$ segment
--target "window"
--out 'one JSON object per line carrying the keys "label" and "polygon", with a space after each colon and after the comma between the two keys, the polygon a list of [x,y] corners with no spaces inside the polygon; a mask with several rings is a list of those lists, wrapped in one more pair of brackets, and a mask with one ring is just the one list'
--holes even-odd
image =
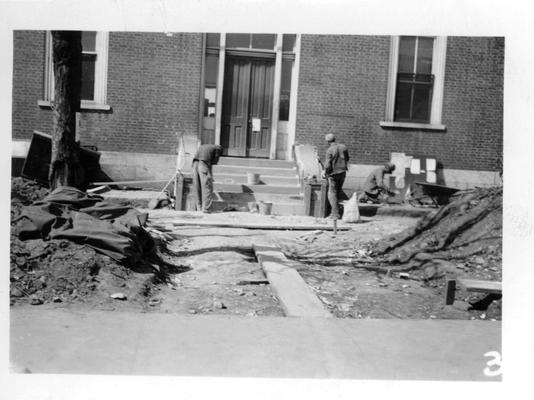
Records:
{"label": "window", "polygon": [[[81,98],[81,109],[96,109],[109,110],[110,108],[106,103],[107,79],[108,37],[108,32],[82,31],[82,75]],[[40,105],[50,105],[54,99],[54,81],[52,51],[52,37],[50,32],[47,32],[46,45],[47,49],[46,68],[45,97],[44,102],[39,102]]]}
{"label": "window", "polygon": [[239,48],[256,49],[269,50],[273,51],[275,46],[276,34],[226,34],[226,48]]}
{"label": "window", "polygon": [[399,127],[444,130],[445,126],[441,124],[441,112],[443,100],[443,89],[446,46],[446,37],[401,36],[392,38],[390,60],[390,65],[386,111],[386,120],[379,124],[385,127]]}

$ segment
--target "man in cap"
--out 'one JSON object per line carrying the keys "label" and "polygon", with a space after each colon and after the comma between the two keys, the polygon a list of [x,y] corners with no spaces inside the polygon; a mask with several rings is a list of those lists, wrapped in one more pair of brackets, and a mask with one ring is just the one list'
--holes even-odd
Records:
{"label": "man in cap", "polygon": [[199,147],[193,158],[192,170],[193,190],[196,202],[196,209],[205,213],[211,213],[210,209],[213,201],[213,184],[212,165],[216,165],[222,153],[222,149],[221,145],[205,144]]}
{"label": "man in cap", "polygon": [[395,169],[395,165],[388,162],[383,166],[376,169],[367,177],[363,187],[364,192],[363,196],[359,197],[361,202],[367,202],[378,203],[384,200],[384,194],[390,194],[391,192],[385,182],[384,178],[385,174],[391,174]]}
{"label": "man in cap", "polygon": [[331,213],[330,218],[339,219],[339,209],[338,202],[342,191],[342,187],[345,180],[346,174],[348,167],[349,156],[347,148],[344,144],[336,143],[334,135],[330,133],[325,136],[325,139],[329,145],[326,154],[323,173],[323,178],[327,177],[328,183],[328,200],[331,207]]}

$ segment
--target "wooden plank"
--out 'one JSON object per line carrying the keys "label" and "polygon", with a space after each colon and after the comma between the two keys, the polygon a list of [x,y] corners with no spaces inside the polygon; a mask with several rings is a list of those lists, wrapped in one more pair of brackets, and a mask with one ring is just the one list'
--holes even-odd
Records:
{"label": "wooden plank", "polygon": [[91,184],[96,186],[111,185],[135,185],[149,183],[164,183],[164,184],[168,182],[168,180],[131,180],[129,181],[118,181],[96,182],[92,182]]}
{"label": "wooden plank", "polygon": [[494,281],[477,280],[463,279],[458,279],[458,283],[464,287],[468,291],[476,292],[489,293],[502,294],[502,282]]}
{"label": "wooden plank", "polygon": [[454,303],[456,286],[456,281],[454,280],[447,280],[446,284],[445,297],[445,304],[447,305],[451,305]]}
{"label": "wooden plank", "polygon": [[[260,223],[256,224],[232,223],[197,221],[175,221],[171,224],[175,226],[204,226],[226,228],[254,229],[263,230],[318,230],[333,231],[333,226],[329,225],[288,225],[286,226],[278,224],[279,225],[263,224]],[[351,227],[341,226],[337,226],[337,231],[347,231],[351,229]]]}
{"label": "wooden plank", "polygon": [[260,265],[264,271],[287,316],[298,317],[312,317],[333,318],[332,314],[328,311],[312,290],[296,270],[289,265],[289,261],[277,247],[273,247],[254,244],[254,250],[257,258]]}

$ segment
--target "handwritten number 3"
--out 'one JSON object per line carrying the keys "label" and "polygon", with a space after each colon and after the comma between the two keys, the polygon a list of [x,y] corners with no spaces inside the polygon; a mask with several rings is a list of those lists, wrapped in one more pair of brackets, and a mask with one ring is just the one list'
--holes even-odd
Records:
{"label": "handwritten number 3", "polygon": [[[485,352],[484,357],[492,357],[492,359],[487,361],[486,363],[487,367],[483,371],[486,376],[493,377],[497,376],[502,374],[501,367],[501,363],[502,361],[500,353],[496,351],[490,351],[486,353]],[[492,367],[496,366],[496,368],[491,369],[493,368]]]}

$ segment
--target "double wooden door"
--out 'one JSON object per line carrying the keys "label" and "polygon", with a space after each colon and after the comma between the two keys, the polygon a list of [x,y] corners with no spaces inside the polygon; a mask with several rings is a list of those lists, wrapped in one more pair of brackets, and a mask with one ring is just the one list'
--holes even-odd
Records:
{"label": "double wooden door", "polygon": [[274,59],[266,59],[237,56],[227,56],[225,70],[221,132],[221,143],[224,155],[235,156],[265,158],[269,158],[272,121],[274,67]]}

